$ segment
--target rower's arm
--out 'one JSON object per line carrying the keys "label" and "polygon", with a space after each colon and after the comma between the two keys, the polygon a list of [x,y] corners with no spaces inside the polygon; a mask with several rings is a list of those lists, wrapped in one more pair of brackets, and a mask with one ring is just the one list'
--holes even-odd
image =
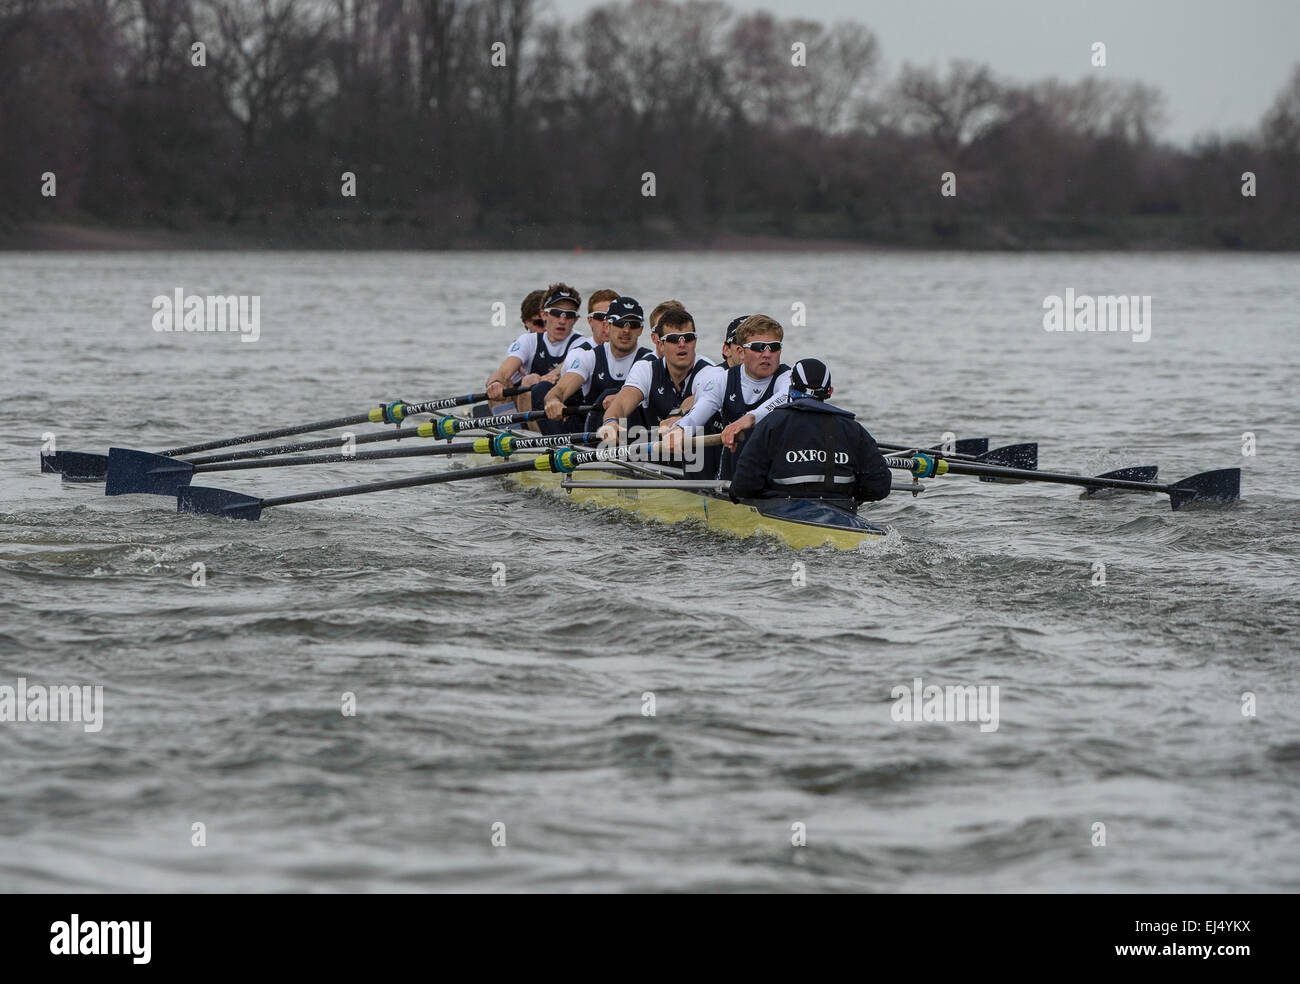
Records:
{"label": "rower's arm", "polygon": [[760,422],[774,410],[788,402],[788,394],[790,373],[783,373],[781,378],[777,380],[772,397],[756,408],[747,415],[753,418],[753,426]]}
{"label": "rower's arm", "polygon": [[691,428],[705,425],[720,409],[725,388],[725,376],[721,379],[711,379],[703,384],[699,392],[693,395],[694,402],[688,412],[681,417],[675,425],[689,432]]}
{"label": "rower's arm", "polygon": [[554,400],[564,404],[587,381],[579,372],[568,371],[564,373],[554,385],[546,397],[548,403]]}
{"label": "rower's arm", "polygon": [[645,399],[645,394],[635,386],[625,384],[616,395],[604,413],[603,421],[607,422],[612,420],[616,421],[629,417]]}
{"label": "rower's arm", "polygon": [[493,383],[498,383],[504,387],[522,367],[522,360],[516,356],[507,356],[499,368],[488,379],[484,389],[490,388]]}

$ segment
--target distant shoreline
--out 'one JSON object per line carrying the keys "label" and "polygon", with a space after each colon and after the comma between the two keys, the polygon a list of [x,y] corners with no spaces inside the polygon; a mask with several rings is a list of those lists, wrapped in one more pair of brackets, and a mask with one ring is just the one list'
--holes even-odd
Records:
{"label": "distant shoreline", "polygon": [[[345,220],[311,218],[298,222],[199,223],[186,228],[117,225],[70,221],[0,224],[0,251],[112,251],[401,250],[481,250],[845,252],[970,250],[983,251],[1286,252],[1300,251],[1300,236],[1276,235],[1271,242],[1256,242],[1250,232],[1201,219],[1155,216],[1077,219],[1025,219],[1004,223],[975,218],[939,227],[920,219],[883,235],[873,229],[844,235],[736,229],[703,232],[672,228],[665,223],[615,230],[580,227],[525,227],[478,235],[458,230],[441,233],[418,223],[350,216]],[[806,225],[820,230],[834,221],[822,216],[807,216]]]}

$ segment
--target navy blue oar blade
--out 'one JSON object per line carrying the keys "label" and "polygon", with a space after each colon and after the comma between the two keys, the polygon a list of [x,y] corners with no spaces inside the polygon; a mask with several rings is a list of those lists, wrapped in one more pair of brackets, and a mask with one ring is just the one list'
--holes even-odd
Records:
{"label": "navy blue oar blade", "polygon": [[174,495],[191,482],[194,466],[188,462],[137,450],[121,448],[109,448],[105,495],[138,494]]}
{"label": "navy blue oar blade", "polygon": [[[1097,478],[1154,483],[1158,475],[1158,465],[1145,465],[1143,466],[1132,466],[1109,471],[1096,476]],[[1117,491],[1099,486],[1087,488],[1081,493],[1081,498],[1097,498],[1113,494]]]}
{"label": "navy blue oar blade", "polygon": [[1105,478],[1111,478],[1123,480],[1153,482],[1158,477],[1158,466],[1154,465],[1132,466],[1114,470],[1103,473],[1096,477]]}
{"label": "navy blue oar blade", "polygon": [[1191,503],[1228,503],[1238,500],[1240,493],[1240,481],[1241,471],[1238,467],[1211,471],[1194,475],[1174,483],[1169,488],[1172,509],[1178,510]]}
{"label": "navy blue oar blade", "polygon": [[[972,456],[981,455],[989,451],[989,437],[960,439],[955,441],[951,453]],[[944,445],[938,445],[925,450],[940,452],[945,450]]]}
{"label": "navy blue oar blade", "polygon": [[107,455],[84,452],[66,451],[59,453],[63,480],[70,482],[95,482],[104,480],[107,473],[108,459]]}
{"label": "navy blue oar blade", "polygon": [[[996,448],[978,455],[980,460],[987,463],[1028,470],[1036,470],[1038,463],[1038,445],[1035,441]],[[1015,480],[1010,480],[982,477],[978,480],[985,482],[1003,482],[1007,484],[1020,484]]]}
{"label": "navy blue oar blade", "polygon": [[240,519],[254,521],[260,519],[263,499],[223,489],[197,486],[188,486],[180,489],[177,495],[177,511],[183,513],[210,514],[232,519]]}

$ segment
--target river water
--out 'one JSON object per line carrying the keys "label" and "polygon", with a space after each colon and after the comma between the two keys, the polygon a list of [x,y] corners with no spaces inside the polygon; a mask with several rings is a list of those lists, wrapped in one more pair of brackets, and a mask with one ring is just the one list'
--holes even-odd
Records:
{"label": "river water", "polygon": [[[0,721],[0,891],[824,891],[1241,892],[1300,889],[1300,739],[1296,631],[1300,626],[1300,258],[1258,255],[553,253],[260,253],[0,254],[0,685],[102,685],[102,725]],[[1161,495],[1082,502],[1070,487],[935,479],[919,499],[897,496],[863,511],[891,534],[854,552],[803,551],[589,511],[484,480],[285,507],[252,524],[175,514],[170,498],[116,496],[37,472],[43,434],[63,449],[158,448],[479,388],[513,336],[519,298],[554,279],[687,303],[713,356],[733,316],[762,310],[786,324],[789,356],[818,355],[833,366],[837,397],[881,440],[936,443],[943,434],[1040,443],[1040,468],[1088,472],[1154,462],[1166,482],[1212,468],[1243,468],[1243,500],[1231,509],[1172,512]],[[153,331],[151,299],[176,291],[260,296],[260,338]],[[1150,295],[1150,335],[1045,332],[1044,297],[1075,293]],[[207,483],[268,496],[445,468],[444,460],[231,472]],[[998,693],[996,730],[970,721],[898,721],[894,694],[917,681]]]}

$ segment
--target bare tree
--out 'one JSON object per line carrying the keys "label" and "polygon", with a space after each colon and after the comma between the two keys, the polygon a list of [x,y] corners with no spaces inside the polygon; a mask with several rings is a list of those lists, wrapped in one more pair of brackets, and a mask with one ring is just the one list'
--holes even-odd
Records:
{"label": "bare tree", "polygon": [[1261,122],[1261,130],[1266,146],[1273,152],[1292,157],[1300,156],[1300,62],[1293,67],[1292,74]]}
{"label": "bare tree", "polygon": [[989,130],[1003,115],[1003,90],[995,80],[988,67],[961,60],[955,60],[950,64],[947,77],[943,78],[935,70],[903,65],[896,87],[896,100],[904,127],[913,131],[926,133],[941,152],[960,157],[964,150]]}

